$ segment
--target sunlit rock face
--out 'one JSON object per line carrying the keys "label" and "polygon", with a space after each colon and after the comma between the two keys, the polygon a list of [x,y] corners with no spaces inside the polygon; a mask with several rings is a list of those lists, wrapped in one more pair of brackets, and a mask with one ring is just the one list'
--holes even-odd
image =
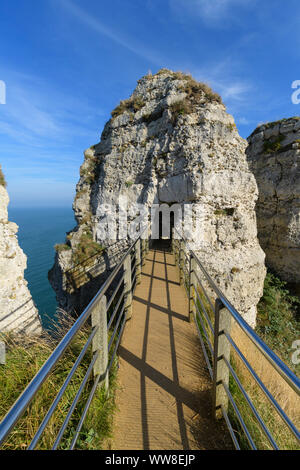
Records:
{"label": "sunlit rock face", "polygon": [[[264,254],[257,240],[255,205],[258,193],[256,182],[248,167],[245,154],[246,142],[239,136],[232,116],[228,114],[219,96],[206,86],[193,80],[190,76],[163,69],[155,75],[148,75],[140,79],[131,97],[116,108],[103,130],[100,142],[86,151],[74,205],[78,225],[68,237],[67,246],[58,254],[50,278],[63,307],[72,307],[78,303],[74,289],[71,294],[65,289],[65,272],[73,265],[75,252],[85,231],[91,233],[93,240],[103,245],[111,245],[122,253],[127,241],[106,240],[101,225],[104,207],[118,205],[120,196],[127,199],[129,207],[133,209],[137,202],[150,210],[152,204],[187,204],[195,208],[189,237],[190,245],[197,253],[208,272],[236,307],[251,325],[255,324],[257,302],[261,296],[265,274]],[[124,229],[124,222],[116,221],[117,229]],[[131,224],[131,217],[125,223]]]}
{"label": "sunlit rock face", "polygon": [[27,259],[19,245],[17,237],[18,226],[14,223],[8,221],[8,213],[7,209],[9,201],[9,196],[4,186],[0,184],[0,331],[4,332],[8,331],[19,332],[30,335],[39,335],[42,331],[39,315],[27,286],[27,282],[24,278],[24,273],[27,263]]}
{"label": "sunlit rock face", "polygon": [[250,167],[256,179],[259,191],[259,195],[256,208],[259,241],[266,254],[266,263],[283,279],[292,283],[300,284],[300,118],[296,117],[259,126],[248,139],[249,145],[247,149],[247,156]]}

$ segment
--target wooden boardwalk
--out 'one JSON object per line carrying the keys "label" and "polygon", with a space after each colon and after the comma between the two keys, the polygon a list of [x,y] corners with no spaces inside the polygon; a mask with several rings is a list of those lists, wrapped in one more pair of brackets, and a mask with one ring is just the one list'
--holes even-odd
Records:
{"label": "wooden boardwalk", "polygon": [[116,397],[118,410],[115,417],[114,430],[114,437],[109,447],[115,450],[123,450],[222,449],[232,448],[228,433],[223,425],[214,421],[211,414],[211,383],[206,368],[194,322],[188,321],[188,301],[184,287],[179,284],[179,272],[172,253],[162,249],[148,251],[142,274],[141,282],[135,289],[132,318],[127,322],[119,352],[119,386]]}

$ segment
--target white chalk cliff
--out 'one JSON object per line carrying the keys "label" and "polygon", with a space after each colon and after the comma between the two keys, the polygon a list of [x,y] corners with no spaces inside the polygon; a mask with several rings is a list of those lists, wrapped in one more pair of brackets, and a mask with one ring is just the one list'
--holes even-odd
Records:
{"label": "white chalk cliff", "polygon": [[247,150],[247,155],[250,167],[256,179],[259,191],[259,196],[256,209],[257,216],[259,241],[266,254],[266,263],[271,268],[284,280],[296,284],[300,284],[300,154],[300,116],[280,121],[263,124],[256,129],[248,139],[249,143]]}
{"label": "white chalk cliff", "polygon": [[9,222],[7,209],[9,201],[9,196],[4,186],[0,184],[0,332],[14,331],[30,335],[39,335],[42,331],[39,315],[27,286],[27,282],[24,277],[24,271],[26,268],[27,258],[18,243],[17,235],[18,227],[15,223]]}
{"label": "white chalk cliff", "polygon": [[99,228],[102,211],[106,204],[118,204],[119,195],[126,196],[132,204],[138,202],[150,207],[154,203],[191,203],[201,206],[201,220],[196,216],[193,221],[192,244],[210,275],[251,325],[255,325],[256,306],[262,294],[265,271],[264,260],[265,256],[258,242],[255,209],[258,192],[254,176],[249,170],[245,152],[247,143],[239,136],[232,116],[228,114],[220,98],[206,86],[193,80],[190,76],[164,69],[155,75],[148,75],[139,80],[136,88],[129,99],[120,103],[105,126],[99,143],[85,151],[85,161],[81,169],[74,208],[78,225],[69,235],[65,246],[60,249],[50,278],[62,307],[76,307],[76,299],[72,290],[73,299],[64,282],[64,273],[74,265],[74,256],[84,236],[102,245],[108,245]]}

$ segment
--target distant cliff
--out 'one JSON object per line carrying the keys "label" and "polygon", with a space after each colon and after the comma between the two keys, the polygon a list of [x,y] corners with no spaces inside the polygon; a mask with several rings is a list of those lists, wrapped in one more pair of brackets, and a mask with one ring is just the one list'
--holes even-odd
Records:
{"label": "distant cliff", "polygon": [[[131,206],[138,202],[149,208],[153,204],[194,203],[202,207],[201,222],[196,216],[193,220],[192,245],[215,280],[251,325],[255,325],[256,305],[262,294],[265,273],[264,256],[257,239],[255,208],[258,193],[256,182],[248,167],[245,154],[246,142],[239,136],[232,116],[227,113],[220,97],[207,86],[194,80],[191,76],[163,69],[154,75],[148,75],[140,79],[131,97],[121,103],[112,113],[112,117],[105,125],[100,142],[85,151],[85,160],[80,170],[80,178],[73,207],[78,225],[67,237],[66,244],[58,246],[55,264],[49,276],[60,303],[65,308],[80,309],[94,291],[95,285],[90,289],[96,255],[92,256],[96,249],[109,244],[99,229],[103,208],[110,204],[118,204],[119,196],[126,196]],[[75,265],[85,258],[91,257],[87,276],[69,275],[76,272]],[[113,266],[116,258],[105,251],[101,271]],[[111,242],[112,248],[118,253],[124,251],[125,241]]]}
{"label": "distant cliff", "polygon": [[21,332],[30,335],[37,335],[41,333],[42,329],[38,313],[27,286],[27,282],[24,278],[24,271],[26,268],[26,257],[18,243],[17,236],[18,226],[14,223],[8,221],[8,214],[7,210],[9,199],[3,174],[0,167],[0,331],[8,331]]}
{"label": "distant cliff", "polygon": [[284,280],[293,283],[300,283],[300,117],[289,118],[259,126],[248,139],[249,145],[247,149],[247,156],[250,167],[255,176],[259,191],[259,196],[256,208],[258,227],[258,236],[261,245],[266,254],[266,263],[271,268]]}

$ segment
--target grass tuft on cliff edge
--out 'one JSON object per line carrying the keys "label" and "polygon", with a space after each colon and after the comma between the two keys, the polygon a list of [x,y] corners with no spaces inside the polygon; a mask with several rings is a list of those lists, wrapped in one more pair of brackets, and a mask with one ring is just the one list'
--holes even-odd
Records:
{"label": "grass tuft on cliff edge", "polygon": [[[1,339],[5,341],[6,347],[6,365],[0,365],[0,419],[1,421],[9,409],[54,350],[58,342],[70,328],[75,320],[67,316],[60,317],[60,327],[54,338],[45,334],[37,339],[13,334],[1,334]],[[8,439],[2,446],[2,450],[25,450],[28,446],[62,385],[89,336],[88,328],[80,330],[34,399],[27,411],[16,426]],[[108,398],[105,394],[104,390],[99,388],[96,392],[76,445],[76,449],[89,450],[101,449],[107,439],[111,438],[113,421],[113,416],[115,409],[116,369],[114,365],[110,377],[110,392]],[[47,450],[51,448],[73,400],[83,379],[92,356],[91,345],[64,394],[53,416],[50,420],[37,446],[37,450]],[[65,450],[69,447],[93,383],[92,377],[85,387],[58,449]]]}
{"label": "grass tuft on cliff edge", "polygon": [[[173,121],[176,122],[177,117],[182,114],[188,114],[193,112],[196,105],[200,103],[204,100],[209,103],[215,102],[223,105],[220,95],[212,90],[207,84],[197,81],[189,74],[178,71],[176,72],[163,68],[153,75],[149,74],[143,77],[137,82],[139,83],[143,80],[152,80],[160,76],[165,76],[172,80],[178,80],[184,83],[178,87],[178,91],[186,94],[186,97],[181,101],[171,106],[171,110],[173,117]],[[132,115],[144,107],[146,103],[137,95],[133,94],[129,99],[121,101],[119,105],[112,111],[111,115],[113,119],[127,111],[131,113]],[[147,115],[145,119],[147,122]]]}
{"label": "grass tuft on cliff edge", "polygon": [[1,164],[0,166],[0,185],[4,187],[6,187],[7,186],[4,175],[1,168]]}

